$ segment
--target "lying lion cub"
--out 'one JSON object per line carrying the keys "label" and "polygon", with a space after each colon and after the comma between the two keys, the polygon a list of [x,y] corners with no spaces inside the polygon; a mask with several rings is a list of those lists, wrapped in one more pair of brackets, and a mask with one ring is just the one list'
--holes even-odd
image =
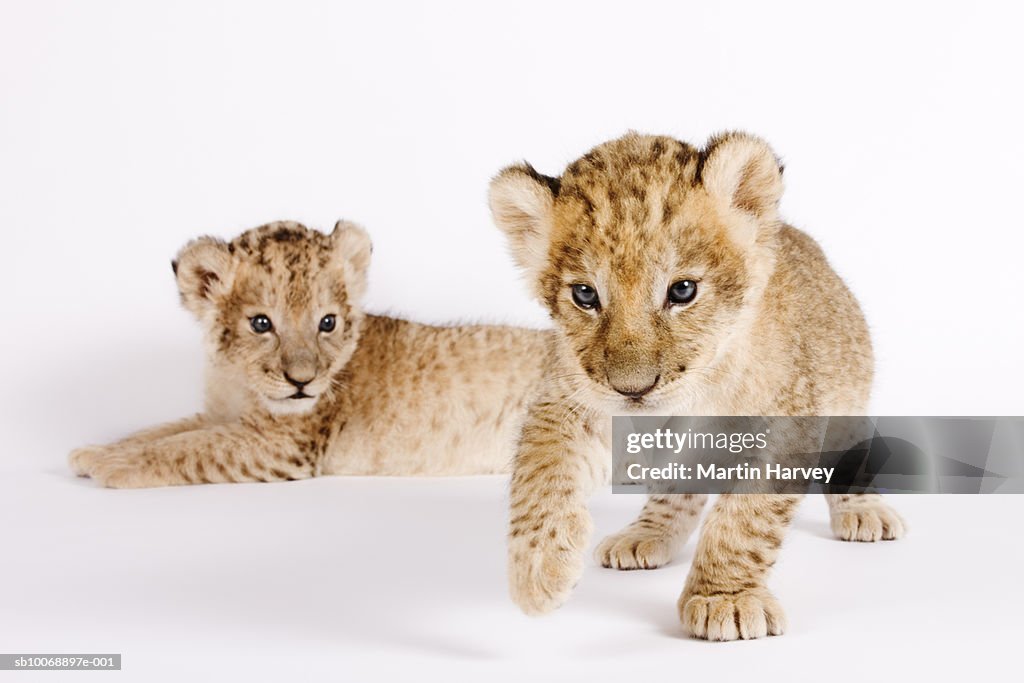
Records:
{"label": "lying lion cub", "polygon": [[201,483],[292,480],[327,474],[382,475],[460,475],[505,472],[525,413],[539,382],[547,352],[546,332],[495,326],[437,327],[362,313],[359,303],[365,288],[371,245],[362,228],[340,221],[329,236],[286,221],[248,231],[230,242],[204,237],[185,246],[173,264],[182,301],[203,325],[207,350],[206,413],[144,431],[109,445],[78,449],[69,456],[72,469],[110,487],[141,487]]}
{"label": "lying lion cub", "polygon": [[[856,301],[809,236],[783,223],[776,209],[783,190],[782,169],[766,142],[746,134],[717,136],[702,150],[670,138],[631,134],[600,146],[570,165],[560,178],[542,176],[527,164],[508,167],[491,184],[491,205],[497,225],[508,235],[514,255],[556,323],[553,368],[527,418],[512,475],[509,567],[512,597],[528,613],[545,613],[563,604],[580,577],[591,525],[587,496],[608,477],[611,414],[712,415],[864,415],[874,365],[868,330]],[[709,515],[678,607],[686,631],[698,637],[724,641],[783,633],[784,614],[765,584],[799,495],[722,495]],[[623,569],[658,567],[668,562],[694,529],[706,495],[651,496],[637,521],[597,546],[597,558],[603,565]],[[844,540],[871,541],[899,538],[903,521],[876,495],[828,496],[834,532]]]}

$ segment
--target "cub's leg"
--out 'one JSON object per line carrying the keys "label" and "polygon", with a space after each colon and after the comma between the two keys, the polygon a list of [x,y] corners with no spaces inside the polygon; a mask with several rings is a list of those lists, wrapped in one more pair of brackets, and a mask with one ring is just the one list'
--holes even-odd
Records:
{"label": "cub's leg", "polygon": [[[840,540],[871,542],[882,540],[892,540],[900,538],[905,534],[906,527],[901,517],[875,493],[859,494],[824,494],[829,507],[832,531]],[[867,442],[873,437],[875,427],[869,419],[855,416],[865,413],[862,409],[852,411],[853,416],[830,418],[823,446],[823,450],[841,452]]]}
{"label": "cub's leg", "polygon": [[189,431],[200,429],[210,424],[210,420],[201,414],[193,416],[136,432],[122,439],[106,445],[94,445],[82,447],[72,451],[69,456],[69,461],[74,471],[80,476],[88,474],[80,468],[79,464],[98,458],[115,450],[141,445],[147,442]]}
{"label": "cub's leg", "polygon": [[703,494],[673,494],[669,495],[651,495],[637,519],[623,530],[607,537],[598,545],[595,554],[597,561],[605,567],[620,569],[654,569],[668,563],[686,542],[698,524],[699,515],[708,497]]}
{"label": "cub's leg", "polygon": [[825,494],[830,510],[831,527],[834,534],[843,541],[875,542],[881,540],[894,540],[902,537],[905,533],[905,524],[899,514],[885,502],[879,494],[868,493],[864,494]]}
{"label": "cub's leg", "polygon": [[705,521],[693,564],[677,606],[685,632],[695,637],[721,641],[753,638],[784,633],[785,617],[780,605],[765,586],[768,570],[775,562],[786,529],[802,496],[790,494],[731,494],[720,496]]}
{"label": "cub's leg", "polygon": [[595,424],[568,408],[563,401],[544,402],[532,406],[524,426],[518,451],[514,460],[510,489],[510,517],[508,567],[511,598],[527,614],[541,614],[554,610],[566,600],[583,572],[585,548],[589,540],[592,522],[586,503],[595,486],[607,479],[607,469],[597,455],[608,450],[608,444],[600,442]]}
{"label": "cub's leg", "polygon": [[133,488],[204,483],[274,481],[307,478],[315,475],[316,457],[290,437],[266,432],[258,433],[252,427],[234,423],[183,432],[147,441],[100,449],[75,451],[71,456],[71,464],[75,471],[95,479],[104,486],[115,488]]}

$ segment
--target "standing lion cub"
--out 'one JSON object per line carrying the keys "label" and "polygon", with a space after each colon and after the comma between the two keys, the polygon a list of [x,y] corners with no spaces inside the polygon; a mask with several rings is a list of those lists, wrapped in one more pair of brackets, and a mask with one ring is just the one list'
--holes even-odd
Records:
{"label": "standing lion cub", "polygon": [[141,487],[199,483],[291,480],[326,474],[387,475],[455,475],[497,473],[507,469],[526,409],[538,385],[545,362],[548,332],[493,326],[437,327],[363,313],[359,304],[365,288],[371,248],[367,235],[357,226],[340,221],[330,236],[284,221],[249,230],[229,243],[208,237],[193,241],[182,250],[173,264],[183,304],[199,319],[205,335],[207,358],[206,413],[147,430],[113,444],[75,450],[70,457],[72,469],[111,487]]}
{"label": "standing lion cub", "polygon": [[[816,416],[865,414],[872,378],[872,353],[867,327],[856,302],[811,238],[781,221],[776,210],[783,190],[781,166],[766,142],[746,134],[729,134],[713,138],[702,151],[671,138],[631,134],[599,146],[569,166],[560,178],[542,176],[526,164],[506,168],[491,182],[490,203],[497,225],[507,234],[515,257],[557,325],[552,344],[554,366],[528,416],[513,467],[509,551],[510,588],[514,600],[528,613],[546,613],[564,603],[580,576],[592,523],[586,504],[592,489],[608,479],[611,414]],[[783,612],[765,584],[800,495],[722,495],[705,523],[688,580],[678,603],[684,628],[693,636],[724,641],[784,632]],[[657,567],[668,562],[694,529],[706,495],[652,495],[637,520],[597,546],[597,558],[604,566],[624,569]],[[876,495],[828,496],[834,533],[844,540],[872,541],[898,538],[903,532],[902,520]]]}

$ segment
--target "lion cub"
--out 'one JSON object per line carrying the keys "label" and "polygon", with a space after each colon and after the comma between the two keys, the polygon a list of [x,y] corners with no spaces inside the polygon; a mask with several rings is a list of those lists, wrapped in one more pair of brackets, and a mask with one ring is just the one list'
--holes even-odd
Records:
{"label": "lion cub", "polygon": [[[569,166],[560,178],[542,176],[527,164],[507,167],[491,183],[490,202],[495,221],[508,236],[515,259],[530,275],[534,292],[546,306],[557,326],[552,345],[554,367],[529,412],[513,467],[509,555],[510,588],[514,600],[528,613],[546,613],[564,602],[583,571],[583,553],[592,525],[586,504],[590,492],[608,479],[611,414],[716,415],[864,415],[872,378],[872,353],[867,327],[856,302],[811,237],[781,222],[776,209],[783,190],[781,165],[767,143],[739,132],[713,138],[702,151],[671,138],[631,134],[599,146]],[[678,603],[684,629],[695,637],[729,640],[783,633],[785,616],[765,584],[800,495],[722,495],[706,520],[689,577]],[[636,522],[599,544],[596,559],[608,568],[653,568],[667,563],[692,532],[706,495],[651,496]],[[903,522],[877,495],[829,496],[833,531],[844,540],[872,541],[900,537]]]}
{"label": "lion cub", "polygon": [[329,236],[293,223],[281,222],[250,230],[230,242],[205,237],[186,244],[173,264],[183,305],[198,317],[204,331],[207,354],[206,413],[147,430],[110,445],[78,449],[69,456],[72,469],[109,487],[140,487],[200,483],[293,480],[325,474],[384,475],[457,475],[505,472],[527,407],[539,383],[548,346],[545,332],[494,326],[437,327],[363,313],[359,303],[365,289],[371,246],[362,228],[340,221]]}

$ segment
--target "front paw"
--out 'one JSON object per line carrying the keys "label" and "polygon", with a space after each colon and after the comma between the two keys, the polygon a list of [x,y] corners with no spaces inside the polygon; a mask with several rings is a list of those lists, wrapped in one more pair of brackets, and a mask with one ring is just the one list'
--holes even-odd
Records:
{"label": "front paw", "polygon": [[781,635],[786,627],[785,615],[780,605],[767,589],[760,588],[726,592],[710,593],[706,595],[683,593],[678,602],[680,618],[685,631],[692,637],[718,641],[730,641],[740,639],[750,639],[772,635]]}
{"label": "front paw", "polygon": [[584,570],[584,551],[590,532],[590,515],[584,510],[573,515],[559,516],[559,522],[538,523],[523,529],[513,528],[509,546],[509,571],[510,593],[513,600],[526,614],[535,615],[546,614],[560,607],[568,598]]}
{"label": "front paw", "polygon": [[670,562],[676,549],[672,538],[662,531],[657,531],[631,525],[622,531],[608,536],[599,544],[595,552],[595,558],[603,567],[623,570],[638,569],[655,569]]}
{"label": "front paw", "polygon": [[102,446],[86,446],[74,450],[69,454],[68,461],[70,467],[77,476],[86,477],[91,476],[91,472],[97,462],[101,460],[106,456],[110,454],[110,448]]}
{"label": "front paw", "polygon": [[86,447],[74,450],[69,457],[69,463],[73,471],[80,476],[90,477],[102,486],[110,488],[136,488],[160,485],[159,481],[155,480],[150,471],[144,466],[142,453],[137,451],[108,447]]}
{"label": "front paw", "polygon": [[899,514],[884,502],[873,502],[866,505],[854,505],[838,508],[831,513],[831,527],[835,535],[840,539],[846,541],[873,542],[881,540],[893,540],[901,538],[905,533],[905,524]]}

